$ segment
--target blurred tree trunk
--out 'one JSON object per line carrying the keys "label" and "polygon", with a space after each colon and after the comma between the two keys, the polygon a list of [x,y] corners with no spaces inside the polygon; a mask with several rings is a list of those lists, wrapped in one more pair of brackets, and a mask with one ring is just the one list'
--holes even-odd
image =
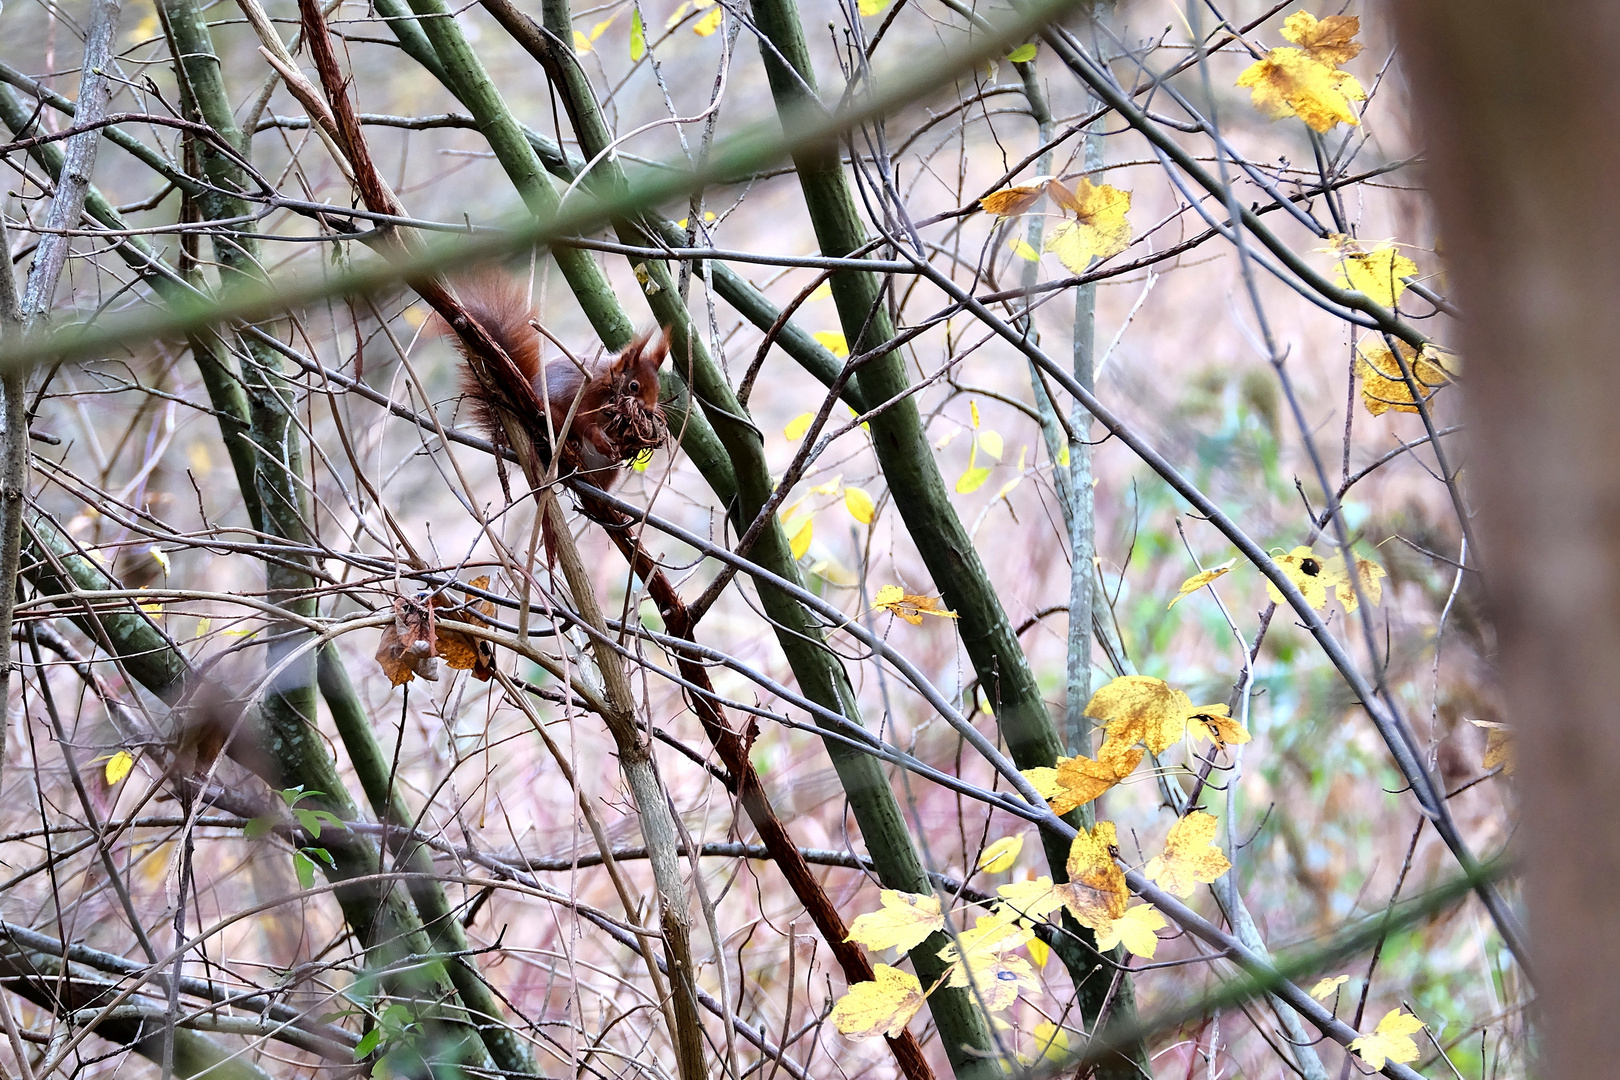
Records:
{"label": "blurred tree trunk", "polygon": [[1620,429],[1613,416],[1620,393],[1620,203],[1620,141],[1613,128],[1620,113],[1620,6],[1594,0],[1544,5],[1485,0],[1411,0],[1391,6],[1425,141],[1431,187],[1453,290],[1464,312],[1460,342],[1473,451],[1468,467],[1499,643],[1499,662],[1518,736],[1523,860],[1539,995],[1540,1075],[1568,1080],[1614,1076],[1613,1018],[1620,1014],[1620,719]]}

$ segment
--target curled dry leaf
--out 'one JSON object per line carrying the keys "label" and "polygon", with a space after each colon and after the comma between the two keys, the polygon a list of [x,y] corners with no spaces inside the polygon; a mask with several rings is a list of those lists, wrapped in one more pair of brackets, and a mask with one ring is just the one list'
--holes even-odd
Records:
{"label": "curled dry leaf", "polygon": [[[451,668],[470,671],[478,681],[488,681],[494,674],[494,654],[489,642],[460,631],[448,629],[437,629],[438,656]],[[444,609],[456,619],[477,626],[488,626],[486,619],[495,613],[495,604],[489,600],[475,601],[470,591],[465,609],[457,609],[445,597],[435,596],[432,603],[435,609]],[[491,579],[485,574],[469,582],[469,588],[488,591]]]}
{"label": "curled dry leaf", "polygon": [[1495,722],[1479,720],[1469,720],[1471,724],[1486,731],[1487,735],[1487,742],[1481,766],[1488,771],[1501,766],[1504,775],[1512,776],[1515,770],[1516,751],[1511,730],[1507,725]]}
{"label": "curled dry leaf", "polygon": [[394,619],[383,631],[375,658],[393,686],[403,685],[418,676],[430,681],[437,681],[436,648],[436,632],[431,606],[413,598],[395,597],[393,601]]}
{"label": "curled dry leaf", "polygon": [[953,619],[958,617],[955,612],[944,609],[937,598],[904,593],[899,586],[887,585],[880,588],[874,599],[874,609],[882,609],[900,617],[913,625],[921,625],[924,615]]}
{"label": "curled dry leaf", "polygon": [[1196,706],[1189,717],[1190,725],[1189,729],[1195,737],[1206,737],[1223,750],[1229,745],[1241,745],[1250,741],[1251,735],[1243,726],[1230,717],[1228,705],[1223,704]]}
{"label": "curled dry leaf", "polygon": [[1013,217],[1024,213],[1032,207],[1046,191],[1053,178],[1049,176],[1039,176],[1025,184],[1006,187],[990,193],[979,201],[980,210],[1002,217]]}

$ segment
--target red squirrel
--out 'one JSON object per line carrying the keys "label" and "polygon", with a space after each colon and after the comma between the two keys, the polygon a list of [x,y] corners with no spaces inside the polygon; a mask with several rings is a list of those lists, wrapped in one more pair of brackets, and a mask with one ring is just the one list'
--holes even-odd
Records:
{"label": "red squirrel", "polygon": [[[508,354],[539,400],[549,408],[549,429],[542,418],[532,426],[540,441],[560,440],[563,472],[574,471],[592,485],[607,491],[619,479],[624,461],[664,442],[668,429],[659,403],[659,368],[668,351],[667,335],[640,335],[619,354],[596,362],[583,371],[566,357],[542,364],[540,336],[532,323],[536,316],[522,283],[506,276],[484,275],[456,283],[461,304]],[[473,403],[475,422],[499,444],[506,438],[490,392],[467,366],[462,373],[462,386]],[[449,335],[465,359],[468,348],[458,335]]]}

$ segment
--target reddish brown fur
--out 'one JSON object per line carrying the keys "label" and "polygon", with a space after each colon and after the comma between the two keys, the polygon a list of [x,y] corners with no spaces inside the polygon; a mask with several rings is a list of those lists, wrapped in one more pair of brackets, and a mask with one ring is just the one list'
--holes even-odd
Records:
{"label": "reddish brown fur", "polygon": [[[668,432],[658,405],[659,385],[658,369],[668,351],[667,335],[638,337],[617,356],[591,365],[588,378],[566,357],[542,365],[539,335],[530,323],[536,317],[523,285],[509,276],[488,273],[457,284],[463,306],[510,356],[521,375],[530,382],[536,397],[547,406],[551,421],[549,431],[543,421],[532,426],[544,441],[561,440],[563,463],[603,489],[610,488],[622,471],[621,462],[661,443]],[[472,403],[474,420],[497,444],[506,441],[499,416],[488,391],[468,367],[462,370],[462,388]],[[465,357],[466,349],[458,335],[451,340]]]}

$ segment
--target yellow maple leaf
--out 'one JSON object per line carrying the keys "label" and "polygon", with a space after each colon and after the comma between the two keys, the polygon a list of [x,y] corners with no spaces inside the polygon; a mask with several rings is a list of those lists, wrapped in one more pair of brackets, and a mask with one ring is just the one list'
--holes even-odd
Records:
{"label": "yellow maple leaf", "polygon": [[[1054,813],[1064,814],[1093,800],[1130,775],[1145,755],[1145,751],[1131,748],[1118,740],[1110,738],[1105,741],[1096,761],[1083,756],[1059,758],[1050,781],[1051,794],[1045,794]],[[1036,770],[1027,770],[1025,776]]]}
{"label": "yellow maple leaf", "polygon": [[1319,19],[1303,10],[1285,18],[1282,32],[1283,37],[1301,47],[1316,60],[1329,65],[1340,65],[1352,59],[1362,51],[1363,45],[1352,40],[1359,31],[1359,18],[1354,16],[1329,16]]}
{"label": "yellow maple leaf", "polygon": [[1048,876],[1042,876],[1030,881],[1014,882],[997,887],[997,894],[1005,901],[1005,905],[1019,916],[1032,920],[1040,920],[1064,905],[1063,896],[1056,891],[1053,879]]}
{"label": "yellow maple leaf", "polygon": [[849,486],[844,489],[843,496],[845,506],[850,515],[858,522],[862,524],[870,524],[873,519],[875,508],[874,502],[870,495],[862,488],[855,486]]}
{"label": "yellow maple leaf", "polygon": [[1193,811],[1177,821],[1168,834],[1164,853],[1151,859],[1143,870],[1144,875],[1172,894],[1183,898],[1191,896],[1197,884],[1213,882],[1232,866],[1220,849],[1212,843],[1218,824],[1214,817],[1202,811]]}
{"label": "yellow maple leaf", "polygon": [[1349,251],[1341,244],[1339,248],[1339,263],[1335,281],[1340,287],[1357,290],[1384,307],[1394,307],[1408,286],[1404,279],[1418,274],[1418,267],[1412,260],[1399,254],[1393,244],[1383,244],[1368,252]]}
{"label": "yellow maple leaf", "polygon": [[[1329,590],[1335,589],[1345,580],[1342,559],[1334,573],[1332,560],[1323,561],[1306,546],[1299,546],[1285,555],[1275,557],[1273,561],[1301,592],[1309,606],[1318,611],[1325,607]],[[1268,579],[1267,584],[1268,595],[1274,602],[1283,603],[1283,595]]]}
{"label": "yellow maple leaf", "polygon": [[1131,193],[1106,185],[1093,185],[1089,179],[1081,178],[1073,196],[1065,199],[1067,188],[1059,195],[1056,182],[1047,186],[1057,202],[1076,213],[1075,221],[1066,220],[1056,226],[1048,236],[1044,246],[1045,250],[1056,253],[1065,267],[1075,274],[1083,273],[1094,258],[1106,259],[1128,248],[1131,238],[1131,228],[1126,216],[1131,204]]}
{"label": "yellow maple leaf", "polygon": [[1172,608],[1182,599],[1213,582],[1228,573],[1237,560],[1233,558],[1219,565],[1200,572],[1190,577],[1183,582],[1177,594],[1167,605],[1167,609]]}
{"label": "yellow maple leaf", "polygon": [[1133,955],[1151,960],[1154,955],[1158,941],[1156,931],[1169,925],[1164,917],[1153,905],[1140,904],[1128,909],[1105,928],[1097,931],[1096,938],[1097,949],[1105,952],[1121,944]]}
{"label": "yellow maple leaf", "polygon": [[880,897],[882,906],[878,911],[861,914],[851,923],[846,940],[858,942],[874,952],[893,948],[906,953],[945,925],[939,899],[931,895],[912,894],[894,890],[882,890]]}
{"label": "yellow maple leaf", "polygon": [[1510,776],[1514,774],[1516,762],[1516,750],[1511,730],[1507,725],[1495,722],[1478,720],[1469,720],[1471,724],[1486,731],[1487,735],[1487,743],[1481,767],[1489,771],[1500,765],[1504,775]]}
{"label": "yellow maple leaf", "polygon": [[1071,881],[1053,887],[1065,906],[1081,924],[1100,931],[1125,913],[1129,895],[1123,872],[1114,859],[1117,837],[1115,826],[1110,822],[1098,822],[1089,833],[1082,828],[1073,840],[1066,867]]}
{"label": "yellow maple leaf", "polygon": [[1249,742],[1252,736],[1245,728],[1230,717],[1228,705],[1223,704],[1195,706],[1189,717],[1189,730],[1195,738],[1202,737],[1208,738],[1223,750],[1229,745],[1239,745]]}
{"label": "yellow maple leaf", "polygon": [[105,780],[109,787],[119,783],[129,775],[133,768],[134,758],[130,753],[124,750],[119,750],[108,759],[104,771]]}
{"label": "yellow maple leaf", "polygon": [[1418,1048],[1410,1035],[1424,1028],[1423,1021],[1396,1008],[1384,1016],[1372,1035],[1360,1037],[1348,1044],[1348,1049],[1358,1054],[1373,1070],[1382,1070],[1388,1060],[1403,1064],[1418,1058]]}
{"label": "yellow maple leaf", "polygon": [[784,428],[783,432],[785,437],[791,441],[796,441],[803,437],[815,419],[815,414],[808,412],[804,412],[793,418]]}
{"label": "yellow maple leaf", "polygon": [[1021,851],[1024,841],[1023,836],[1015,834],[998,839],[987,846],[982,853],[977,864],[977,870],[987,873],[999,873],[1011,868]]}
{"label": "yellow maple leaf", "polygon": [[1335,976],[1322,978],[1309,991],[1310,996],[1318,1000],[1324,1000],[1335,993],[1339,987],[1348,981],[1349,977],[1346,973]]}
{"label": "yellow maple leaf", "polygon": [[997,1012],[1011,1006],[1021,991],[1037,992],[1039,985],[1027,960],[1013,952],[1034,938],[1033,931],[997,913],[978,916],[974,927],[964,930],[940,950],[940,959],[955,966],[945,984],[954,987],[974,986],[988,1011]]}
{"label": "yellow maple leaf", "polygon": [[831,1015],[837,1029],[850,1039],[865,1039],[882,1035],[897,1037],[926,1000],[919,980],[910,973],[880,963],[874,965],[874,980],[851,985],[846,994],[837,1001]]}
{"label": "yellow maple leaf", "polygon": [[[1363,595],[1375,606],[1381,601],[1382,586],[1380,580],[1387,575],[1382,567],[1372,560],[1356,557],[1356,578]],[[1334,590],[1337,597],[1346,613],[1354,613],[1359,605],[1356,589],[1349,575],[1345,570],[1345,564],[1342,556],[1334,556],[1327,564],[1328,574],[1339,578]]]}
{"label": "yellow maple leaf", "polygon": [[1358,127],[1359,119],[1350,105],[1351,101],[1365,100],[1365,92],[1352,75],[1318,59],[1305,50],[1296,48],[1277,48],[1252,64],[1240,76],[1235,85],[1251,89],[1254,106],[1272,120],[1297,115],[1316,131],[1325,132],[1340,123]]}
{"label": "yellow maple leaf", "polygon": [[1107,741],[1117,741],[1121,749],[1142,742],[1153,754],[1159,754],[1183,737],[1187,717],[1193,705],[1185,693],[1171,687],[1162,680],[1147,676],[1132,675],[1117,678],[1099,689],[1086,706],[1085,715],[1106,723]]}
{"label": "yellow maple leaf", "polygon": [[[1362,380],[1362,400],[1369,413],[1375,417],[1387,411],[1417,413],[1418,409],[1410,387],[1405,380],[1400,364],[1380,336],[1370,335],[1358,344],[1357,370]],[[1448,383],[1451,377],[1446,360],[1432,345],[1425,345],[1420,353],[1404,342],[1397,342],[1424,402],[1428,401],[1436,390]]]}
{"label": "yellow maple leaf", "polygon": [[900,617],[913,625],[921,625],[924,615],[946,618],[958,618],[957,613],[944,609],[937,598],[904,593],[900,586],[887,585],[880,588],[874,598],[874,609],[882,609]]}

